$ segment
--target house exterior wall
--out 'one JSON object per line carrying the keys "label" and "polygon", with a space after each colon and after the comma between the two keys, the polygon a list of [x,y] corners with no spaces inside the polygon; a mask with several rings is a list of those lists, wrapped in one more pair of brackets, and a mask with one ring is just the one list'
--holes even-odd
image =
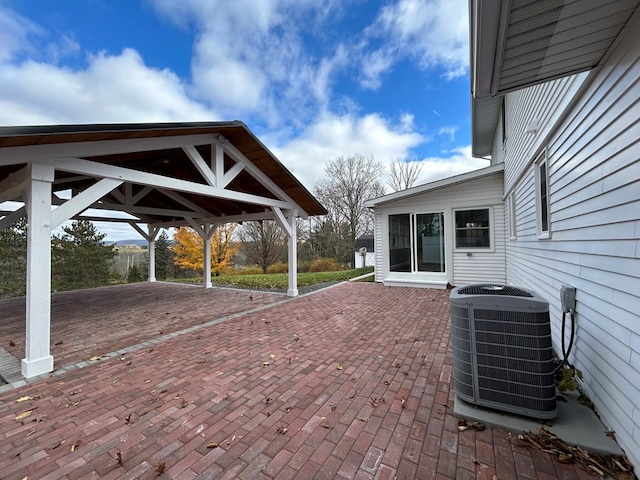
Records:
{"label": "house exterior wall", "polygon": [[[576,338],[570,361],[583,371],[585,378],[584,389],[594,403],[605,425],[615,432],[617,440],[635,465],[640,464],[640,65],[640,27],[637,23],[599,70],[542,85],[507,95],[507,142],[495,142],[493,154],[497,160],[505,162],[505,199],[514,194],[516,238],[506,240],[507,282],[535,290],[550,302],[552,329],[556,351],[560,352],[561,336],[560,286],[565,284],[577,287]],[[539,239],[537,234],[535,169],[532,163],[543,148],[546,153],[549,173],[550,234],[548,239]],[[524,134],[527,118],[547,118],[536,135]]]}
{"label": "house exterior wall", "polygon": [[[387,203],[376,207],[375,216],[376,281],[396,285],[403,284],[415,286],[434,286],[419,273],[401,274],[389,271],[389,216],[394,214],[444,212],[446,281],[453,285],[463,285],[482,282],[495,283],[506,283],[504,209],[502,199],[503,185],[501,171],[491,175]],[[454,248],[455,227],[453,219],[455,210],[472,208],[489,207],[491,218],[491,250],[459,249]]]}

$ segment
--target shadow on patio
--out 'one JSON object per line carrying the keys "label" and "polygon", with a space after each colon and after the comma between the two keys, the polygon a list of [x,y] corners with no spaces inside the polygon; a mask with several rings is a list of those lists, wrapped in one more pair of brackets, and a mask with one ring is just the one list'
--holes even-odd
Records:
{"label": "shadow on patio", "polygon": [[[361,479],[494,479],[594,478],[577,466],[558,463],[543,451],[521,447],[516,437],[495,429],[458,431],[458,421],[452,416],[451,355],[449,340],[448,291],[389,287],[367,283],[348,283],[293,299],[276,294],[155,284],[141,284],[54,295],[52,345],[57,367],[104,354],[178,330],[276,302],[281,302],[142,347],[0,394],[0,470],[4,479],[113,478],[288,479],[356,478]],[[19,357],[24,340],[18,331],[19,313],[1,322],[0,343]],[[19,303],[17,299],[0,301],[3,316]],[[8,347],[10,337],[17,347]]]}

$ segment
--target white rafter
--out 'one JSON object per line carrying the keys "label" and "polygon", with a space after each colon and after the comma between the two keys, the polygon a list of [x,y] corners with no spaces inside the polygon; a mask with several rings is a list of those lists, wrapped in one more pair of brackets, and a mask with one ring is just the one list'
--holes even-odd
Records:
{"label": "white rafter", "polygon": [[192,193],[212,197],[232,200],[271,207],[292,208],[296,204],[251,194],[227,190],[184,180],[176,179],[160,175],[138,171],[116,166],[103,164],[77,158],[69,157],[52,159],[42,162],[64,171],[85,174],[107,178],[113,178],[128,182]]}
{"label": "white rafter", "polygon": [[197,150],[192,144],[187,146],[183,146],[182,149],[203,177],[207,183],[211,186],[218,187],[217,177],[218,178],[204,160],[200,154]]}

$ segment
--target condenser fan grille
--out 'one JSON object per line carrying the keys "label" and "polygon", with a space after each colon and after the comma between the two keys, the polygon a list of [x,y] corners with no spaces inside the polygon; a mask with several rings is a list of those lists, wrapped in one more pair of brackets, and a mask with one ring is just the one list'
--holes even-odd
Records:
{"label": "condenser fan grille", "polygon": [[532,298],[534,296],[528,291],[520,288],[508,286],[492,284],[477,284],[459,288],[458,293],[462,295],[492,295],[511,296]]}

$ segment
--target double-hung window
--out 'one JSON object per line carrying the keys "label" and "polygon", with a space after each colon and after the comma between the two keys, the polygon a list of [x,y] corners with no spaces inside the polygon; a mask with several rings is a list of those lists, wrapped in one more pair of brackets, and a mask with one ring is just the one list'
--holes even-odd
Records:
{"label": "double-hung window", "polygon": [[489,208],[477,208],[479,209],[455,210],[455,245],[456,249],[491,249],[491,228],[490,224],[491,218],[491,213]]}

